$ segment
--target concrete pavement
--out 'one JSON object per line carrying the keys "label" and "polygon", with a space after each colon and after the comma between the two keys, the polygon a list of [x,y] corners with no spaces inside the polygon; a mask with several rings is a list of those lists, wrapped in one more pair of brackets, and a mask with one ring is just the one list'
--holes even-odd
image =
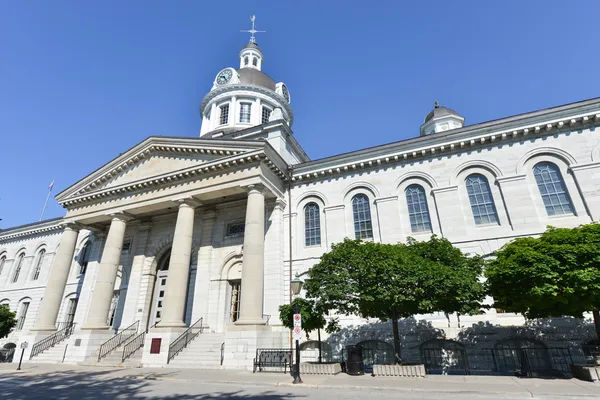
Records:
{"label": "concrete pavement", "polygon": [[[22,371],[15,371],[16,364],[0,364],[0,398],[11,392],[10,399],[20,399],[18,390],[26,390],[29,398],[33,395],[61,389],[70,395],[83,391],[86,395],[73,397],[53,396],[53,398],[76,398],[80,400],[90,398],[137,398],[211,398],[207,397],[196,397],[202,392],[207,396],[216,393],[205,391],[226,389],[238,393],[229,398],[271,398],[258,396],[271,391],[281,398],[308,397],[321,398],[325,397],[350,399],[375,393],[382,398],[395,398],[401,391],[403,398],[447,398],[449,394],[462,398],[485,399],[497,398],[510,399],[535,398],[542,399],[579,399],[600,398],[600,385],[573,379],[536,379],[509,377],[475,376],[428,376],[424,378],[403,378],[360,376],[356,377],[343,374],[332,376],[305,375],[303,385],[293,385],[291,376],[281,373],[256,373],[236,371],[165,368],[114,369],[63,365],[48,365],[24,364]],[[184,391],[178,396],[178,390]]]}

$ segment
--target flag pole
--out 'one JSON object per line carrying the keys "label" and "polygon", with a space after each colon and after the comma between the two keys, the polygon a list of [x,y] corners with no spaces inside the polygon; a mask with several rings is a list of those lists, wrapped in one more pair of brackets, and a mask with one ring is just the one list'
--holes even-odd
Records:
{"label": "flag pole", "polygon": [[55,179],[55,177],[52,182],[49,186],[49,190],[45,201],[44,205],[39,221],[42,221],[47,205],[54,183]]}

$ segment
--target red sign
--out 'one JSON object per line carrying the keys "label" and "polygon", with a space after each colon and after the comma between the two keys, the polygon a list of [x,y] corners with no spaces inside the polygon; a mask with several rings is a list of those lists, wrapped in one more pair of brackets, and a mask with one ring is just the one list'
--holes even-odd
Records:
{"label": "red sign", "polygon": [[160,350],[162,338],[152,338],[151,342],[150,353],[151,354],[160,354]]}

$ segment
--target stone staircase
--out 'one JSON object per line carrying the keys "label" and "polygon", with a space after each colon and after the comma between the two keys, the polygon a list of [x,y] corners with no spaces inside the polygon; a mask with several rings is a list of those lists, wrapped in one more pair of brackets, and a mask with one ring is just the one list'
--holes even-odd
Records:
{"label": "stone staircase", "polygon": [[167,366],[171,367],[210,369],[221,369],[221,347],[225,339],[223,333],[200,333],[197,337],[190,342],[183,350],[172,359]]}
{"label": "stone staircase", "polygon": [[[65,340],[51,347],[27,361],[27,362],[32,363],[55,364],[62,363],[66,348],[68,340]],[[18,357],[16,353],[13,359],[18,361]]]}
{"label": "stone staircase", "polygon": [[94,362],[96,363],[90,363],[91,365],[111,367],[134,368],[138,368],[142,366],[142,361],[143,347],[139,349],[123,362],[122,359],[124,344],[118,347],[113,350],[99,361]]}

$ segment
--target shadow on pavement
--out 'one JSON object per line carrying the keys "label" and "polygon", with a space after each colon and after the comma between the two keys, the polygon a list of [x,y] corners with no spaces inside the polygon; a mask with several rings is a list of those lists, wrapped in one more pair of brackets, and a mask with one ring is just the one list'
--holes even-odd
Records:
{"label": "shadow on pavement", "polygon": [[[111,375],[112,371],[97,371],[85,372],[70,370],[65,370],[32,375],[19,375],[13,374],[0,376],[0,398],[15,400],[49,399],[64,400],[113,399],[149,399],[153,398],[168,399],[190,399],[195,400],[228,399],[283,400],[303,397],[295,394],[278,393],[271,391],[250,394],[240,390],[222,391],[209,393],[187,394],[164,394],[166,386],[168,391],[178,392],[180,383],[167,381],[172,374],[168,372],[145,375],[143,379],[130,376],[122,377]],[[208,388],[204,388],[199,383],[198,392],[206,392]],[[161,380],[161,388],[157,391],[156,380]]]}

